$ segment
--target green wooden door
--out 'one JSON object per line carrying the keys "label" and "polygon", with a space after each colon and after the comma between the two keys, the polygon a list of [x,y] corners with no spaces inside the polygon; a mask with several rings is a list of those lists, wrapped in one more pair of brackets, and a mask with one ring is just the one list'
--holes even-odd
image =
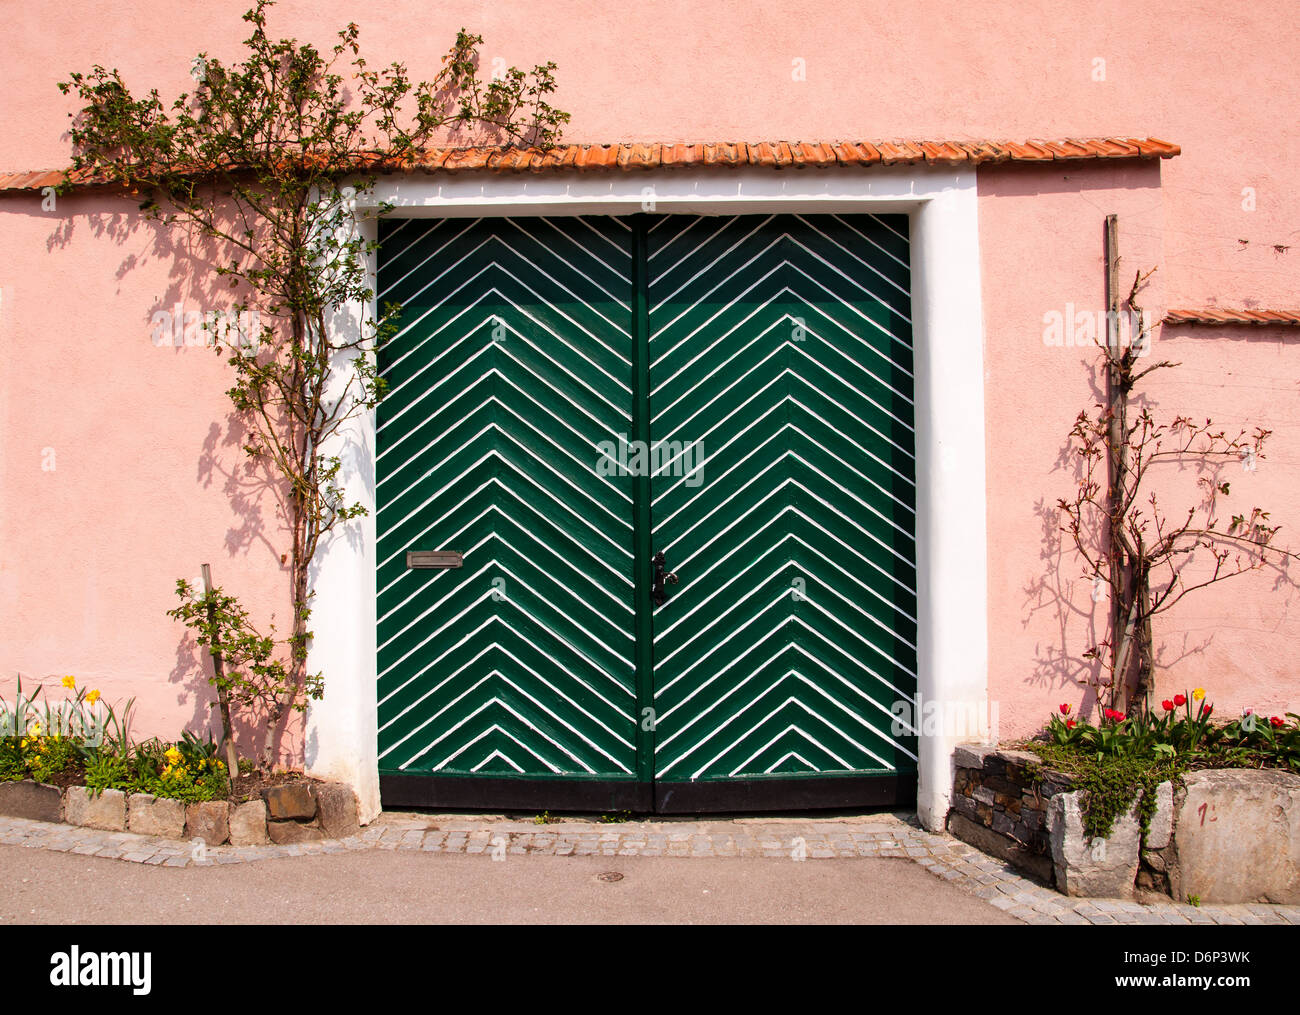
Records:
{"label": "green wooden door", "polygon": [[[592,218],[384,222],[378,298],[403,303],[402,329],[380,356],[391,388],[378,413],[379,752],[385,802],[453,806],[691,810],[847,805],[904,801],[914,788],[915,745],[890,733],[891,704],[915,695],[915,491],[907,236],[904,217],[765,216]],[[409,550],[460,551],[462,567],[426,570],[407,566]],[[656,605],[651,557],[658,550],[679,580]]]}
{"label": "green wooden door", "polygon": [[916,686],[915,485],[908,252],[905,219],[775,216],[661,220],[649,230],[649,338],[651,433],[665,451],[652,486],[654,545],[679,580],[654,620],[655,777],[660,810],[763,806],[814,798],[825,804],[862,802],[864,784],[888,794],[915,771],[914,744],[891,733],[893,702],[912,699]]}
{"label": "green wooden door", "polygon": [[[390,387],[377,413],[379,763],[386,798],[468,806],[502,793],[522,806],[548,780],[576,784],[575,805],[632,804],[636,775],[632,496],[629,478],[597,474],[594,447],[631,427],[631,229],[621,219],[528,219],[383,222],[378,300],[402,303],[401,329],[384,349],[379,367]],[[461,568],[424,570],[407,567],[411,550],[459,551]]]}

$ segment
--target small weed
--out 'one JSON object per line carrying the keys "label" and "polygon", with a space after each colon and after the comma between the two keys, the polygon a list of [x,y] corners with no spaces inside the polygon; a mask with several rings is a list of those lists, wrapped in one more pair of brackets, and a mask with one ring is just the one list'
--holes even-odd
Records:
{"label": "small weed", "polygon": [[630,810],[619,811],[612,814],[602,814],[599,819],[601,823],[623,823],[632,820],[632,814]]}
{"label": "small weed", "polygon": [[543,825],[553,823],[557,823],[560,819],[549,814],[549,809],[535,816],[533,820],[534,824]]}
{"label": "small weed", "polygon": [[1188,901],[1192,906],[1200,908],[1201,900],[1199,894],[1192,894],[1188,896]]}

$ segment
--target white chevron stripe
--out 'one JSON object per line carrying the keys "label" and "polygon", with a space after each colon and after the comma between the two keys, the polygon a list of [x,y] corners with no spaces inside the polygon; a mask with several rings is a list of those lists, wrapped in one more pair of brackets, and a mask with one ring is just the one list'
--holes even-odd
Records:
{"label": "white chevron stripe", "polygon": [[[898,265],[908,273],[909,284],[911,277],[911,266],[909,262],[897,256],[870,234],[858,228],[851,222],[840,216],[833,216],[834,220],[859,239],[868,244],[886,258]],[[896,237],[901,236],[894,229],[875,216],[870,216],[883,230],[891,233]],[[900,237],[906,242],[906,237]]]}
{"label": "white chevron stripe", "polygon": [[[794,486],[804,491],[825,509],[854,528],[868,541],[874,543],[913,569],[915,563],[857,523],[795,478],[790,477],[783,480],[756,504],[726,526],[705,543],[685,556],[676,566],[678,571],[686,570],[692,562],[715,542],[747,518],[772,496],[783,491],[789,486]],[[663,551],[677,550],[686,538],[693,531],[755,483],[767,472],[779,465],[789,452],[767,466],[696,522],[669,542]],[[823,523],[814,520],[804,515],[811,525],[829,534]]]}
{"label": "white chevron stripe", "polygon": [[[657,741],[656,748],[661,753],[671,743],[701,722],[711,713],[721,708],[725,702],[762,673],[769,665],[788,651],[798,652],[818,671],[842,685],[893,723],[898,716],[794,641],[788,641],[737,683],[730,685],[720,694],[710,699],[708,706],[696,713],[668,737]],[[657,714],[656,729],[663,730],[670,727],[668,719],[758,647],[757,642],[730,662],[713,676],[700,684],[678,703]],[[855,721],[914,760],[917,756],[901,745],[896,738],[868,722],[865,715],[851,710],[835,699],[822,687],[800,676],[801,680],[851,715]],[[736,713],[723,713],[724,719],[665,767],[673,768],[741,714],[739,709]],[[785,628],[795,618],[787,618],[778,628]],[[907,723],[899,720],[914,736],[916,731]],[[826,640],[818,635],[818,640]]]}
{"label": "white chevron stripe", "polygon": [[[526,391],[496,366],[492,366],[471,382],[462,386],[461,395],[472,395],[480,387],[495,379],[510,387],[524,399],[565,428],[583,445],[592,448],[602,440],[616,440],[620,433],[626,433],[630,425],[630,420],[602,424],[597,418],[581,410],[601,428],[597,434],[584,434]],[[461,396],[456,396],[445,401],[385,448],[377,459],[389,454],[419,431],[425,429]],[[439,429],[439,436],[416,455],[426,450],[470,416],[472,412]],[[401,464],[387,466],[391,470],[378,480],[381,485],[408,464],[414,456],[409,455]],[[547,382],[542,383],[562,401],[569,401],[563,394]],[[380,430],[387,434],[391,428],[391,424],[387,423]],[[510,357],[521,369],[525,369],[518,361]],[[583,469],[591,468],[591,462],[586,462]],[[484,403],[480,403],[473,411],[480,409]],[[570,401],[572,408],[581,408]]]}
{"label": "white chevron stripe", "polygon": [[[656,308],[670,307],[679,293],[698,279],[713,271],[717,265],[773,220],[774,216],[768,216],[747,233],[735,241],[723,251],[698,267],[696,271],[670,293],[662,293],[662,287],[665,279],[676,267],[685,264],[696,268],[695,255],[703,246],[737,222],[735,217],[725,221],[719,230],[687,254],[678,258],[668,268],[661,268],[650,278],[650,285],[653,292],[653,299],[650,312],[652,320]],[[725,277],[724,282],[764,255],[779,239],[771,242],[761,251]],[[649,339],[652,343],[657,333],[652,322]],[[705,297],[715,291],[721,283],[708,290]],[[693,302],[704,302],[704,297]]]}
{"label": "white chevron stripe", "polygon": [[[833,302],[910,349],[911,345],[873,320],[854,305],[810,275],[796,263],[786,258],[782,258],[731,301],[726,303],[706,321],[706,325],[733,306],[763,281],[783,268],[787,268],[803,277],[830,297]],[[733,278],[766,256],[770,250],[784,239],[788,239],[814,259],[826,264],[825,260],[786,233],[770,242],[757,254],[712,286],[704,293],[690,301],[671,321],[657,328],[653,325],[654,311],[651,312],[652,324],[650,338],[651,343],[672,328],[676,323],[703,303],[709,302],[709,298]],[[892,306],[884,299],[841,271],[832,267],[833,271],[869,296],[865,302],[881,304],[910,325],[910,318]],[[662,300],[659,306],[671,308],[682,287],[666,298],[655,294],[655,300]],[[653,367],[698,331],[698,327],[656,360],[652,360]],[[651,280],[652,290],[657,280]]]}
{"label": "white chevron stripe", "polygon": [[471,772],[478,772],[487,765],[491,763],[494,759],[499,758],[515,769],[516,772],[523,774],[524,769],[499,750],[493,750],[490,755],[471,768]]}
{"label": "white chevron stripe", "polygon": [[[457,504],[416,534],[411,543],[418,544],[425,535],[454,514],[487,486],[494,485],[502,492],[514,498],[520,506],[531,512],[578,548],[578,552],[585,554],[589,560],[603,567],[630,588],[633,583],[627,574],[617,569],[587,548],[570,533],[566,531],[534,507],[501,481],[499,477],[493,476],[478,487]],[[404,553],[410,546],[396,550],[379,564],[379,571]],[[453,542],[463,527],[449,539],[441,541],[445,544]],[[398,582],[400,578],[381,590],[381,595]],[[503,516],[515,520],[504,509],[500,509]],[[624,554],[630,558],[632,554],[624,548]],[[515,522],[526,531],[527,527]],[[403,577],[410,572],[403,571]],[[598,529],[592,529],[599,534]]]}
{"label": "white chevron stripe", "polygon": [[[383,641],[377,648],[381,651],[430,614],[437,610],[458,592],[472,586],[474,579],[491,569],[496,562],[494,558],[451,588],[442,598],[431,604],[399,630]],[[614,641],[616,636],[620,635],[628,640],[632,639],[632,633],[604,615],[601,611],[587,602],[565,585],[565,590],[582,604],[590,613],[607,621],[614,630],[610,636],[599,638],[575,623],[582,630],[595,640],[606,643]],[[521,559],[528,560],[527,555],[521,553],[497,532],[490,537],[517,553]],[[380,619],[381,623],[393,614],[396,610],[389,610]],[[538,582],[531,582],[523,587],[529,588],[537,587]],[[500,570],[511,573],[501,566]],[[469,560],[470,556],[466,554],[464,559]]]}
{"label": "white chevron stripe", "polygon": [[[494,668],[397,741],[380,753],[382,758],[424,730],[485,684],[495,678],[511,688],[554,722],[557,727],[565,730],[624,771],[629,771],[619,760],[534,696],[529,694],[500,670]],[[531,668],[524,666],[525,672],[558,696],[564,703],[609,733],[619,743],[631,751],[632,743],[560,690]],[[414,702],[386,724],[385,729],[414,708]],[[498,646],[491,646],[481,652],[480,656]],[[527,725],[535,730],[535,722]],[[442,681],[440,687],[448,682]],[[510,655],[517,662],[517,657]]]}
{"label": "white chevron stripe", "polygon": [[797,752],[789,751],[775,763],[764,770],[764,774],[771,774],[788,760],[793,759],[797,761],[806,769],[810,771],[816,771],[815,767],[800,755]]}
{"label": "white chevron stripe", "polygon": [[[577,466],[577,474],[584,478],[591,477],[630,506],[632,498],[617,486],[614,477],[598,475],[595,467],[596,461],[594,456],[585,460],[579,458],[544,431],[519,414],[511,405],[492,394],[425,447],[417,451],[410,457],[387,473],[384,480],[394,478],[407,466],[450,436],[450,432],[487,407],[494,405],[502,411],[517,420],[521,425],[539,436],[544,444],[549,443],[552,449],[558,452]],[[582,489],[551,461],[548,469],[575,489]],[[414,481],[406,486],[396,497],[401,497],[422,483],[430,470],[426,469]],[[494,420],[488,426],[508,436],[518,446],[526,450],[526,446],[517,441]],[[621,516],[610,507],[604,507],[606,511],[616,518]],[[531,455],[536,461],[543,461],[538,455]],[[445,457],[439,465],[446,463]]]}
{"label": "white chevron stripe", "polygon": [[[618,295],[592,277],[589,272],[579,267],[571,257],[561,254],[558,245],[544,241],[523,227],[518,219],[506,218],[505,223],[530,239],[533,243],[542,248],[628,313],[632,310],[627,299]],[[587,251],[580,251],[589,255],[588,260],[606,270],[617,279],[626,282],[629,276],[626,268],[619,270]],[[516,251],[515,255],[528,263],[529,267],[560,285],[551,275],[541,269],[534,258],[528,257]],[[530,223],[539,222],[548,226],[557,233],[562,240],[571,241],[569,237],[555,227],[553,220],[543,219],[529,219]],[[570,288],[563,287],[575,303],[590,306],[588,300],[579,300]]]}
{"label": "white chevron stripe", "polygon": [[[560,774],[564,770],[525,745],[514,735],[495,723],[481,733],[459,747],[440,762],[432,766],[433,771],[444,770],[461,754],[469,750],[482,740],[495,733],[499,733],[514,743],[522,750],[556,774]],[[470,715],[463,719],[423,750],[400,765],[398,769],[405,769],[429,751],[432,747],[494,705],[498,706],[520,721],[527,728],[531,728],[531,724],[507,704],[494,697]],[[572,758],[571,754],[560,745],[548,740],[545,746],[555,748]],[[577,758],[572,759],[581,766],[582,764]],[[588,773],[592,769],[583,766]]]}
{"label": "white chevron stripe", "polygon": [[[525,457],[539,463],[544,473],[546,469],[546,462],[494,422],[485,426],[429,470],[430,474],[440,471],[442,467],[466,448],[475,443],[486,433],[494,431],[519,449]],[[475,465],[489,458],[495,458],[543,492],[549,500],[566,507],[577,517],[581,517],[561,499],[557,498],[515,465],[495,447],[490,447],[478,460]],[[580,495],[594,504],[624,528],[631,530],[631,521],[618,516],[609,508],[601,503],[562,473],[556,472],[555,476]],[[385,533],[379,537],[380,542],[386,536],[393,536],[397,529],[431,501],[452,485],[448,483],[418,507],[408,512],[402,519],[389,525]],[[398,494],[398,498],[413,488],[414,484]],[[395,506],[396,500],[389,503],[388,507]]]}
{"label": "white chevron stripe", "polygon": [[[518,665],[521,669],[533,673],[532,669],[501,642],[492,640],[469,660],[427,690],[400,712],[380,726],[381,732],[453,681],[462,672],[483,656],[492,651],[499,651]],[[463,639],[450,649],[441,654],[435,662],[440,662],[457,648],[467,644],[475,636],[494,625],[500,626],[524,643],[532,643],[529,639],[498,615],[494,615],[474,630],[469,638]],[[627,709],[626,701],[618,705],[575,670],[566,670],[565,675],[577,683],[616,714],[623,712]],[[380,699],[379,705],[383,705],[433,667],[431,663]],[[615,686],[626,698],[635,696],[635,690],[614,679]],[[569,700],[569,696],[557,690],[559,697]],[[612,729],[608,731],[617,738],[618,734]]]}
{"label": "white chevron stripe", "polygon": [[[910,301],[910,293],[908,289],[888,277],[872,264],[855,253],[851,248],[846,246],[838,240],[819,229],[805,217],[796,214],[795,218],[859,265],[872,273],[903,295],[906,300]],[[819,255],[813,254],[819,260],[832,270],[848,277],[844,272],[832,265]],[[868,239],[872,246],[882,249],[872,241]],[[898,259],[884,252],[892,259],[898,263]],[[900,316],[904,316],[910,323],[910,319],[900,312]],[[891,310],[896,309],[891,305],[887,304]]]}
{"label": "white chevron stripe", "polygon": [[[393,282],[377,292],[377,300],[381,301],[393,290],[435,258],[442,254],[448,247],[473,229],[475,224],[472,220],[461,220],[464,227],[457,233],[447,238],[445,242],[428,253],[414,266]],[[414,246],[422,242],[453,220],[436,220],[433,225],[409,244],[390,261],[386,258],[387,263],[393,263]]]}

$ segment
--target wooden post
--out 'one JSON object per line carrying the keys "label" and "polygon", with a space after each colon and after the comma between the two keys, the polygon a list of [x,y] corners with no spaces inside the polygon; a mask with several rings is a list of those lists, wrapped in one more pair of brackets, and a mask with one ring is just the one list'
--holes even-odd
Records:
{"label": "wooden post", "polygon": [[1123,451],[1127,434],[1127,394],[1121,374],[1121,355],[1118,344],[1120,296],[1117,215],[1109,214],[1105,221],[1106,292],[1107,315],[1106,336],[1108,432],[1110,530],[1107,535],[1111,562],[1111,652],[1114,708],[1126,712],[1128,700],[1126,675],[1128,668],[1129,653],[1119,651],[1129,626],[1125,606],[1128,570],[1123,545],[1121,505],[1127,476],[1127,465]]}
{"label": "wooden post", "polygon": [[[213,636],[209,648],[216,679],[223,734],[219,752],[224,757],[229,782],[233,786],[234,779],[238,776],[238,760],[233,738],[228,691],[223,682],[223,664],[219,641],[214,630]],[[200,566],[205,597],[210,596],[213,589],[209,564],[205,563]],[[211,626],[215,618],[215,606],[209,601],[208,606],[208,619]]]}

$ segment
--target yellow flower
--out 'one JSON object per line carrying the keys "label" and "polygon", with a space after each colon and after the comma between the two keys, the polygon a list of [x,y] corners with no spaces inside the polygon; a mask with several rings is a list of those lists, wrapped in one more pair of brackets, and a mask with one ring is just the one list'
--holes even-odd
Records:
{"label": "yellow flower", "polygon": [[181,760],[182,756],[180,752],[173,746],[166,751],[164,755],[173,766],[177,764]]}
{"label": "yellow flower", "polygon": [[1199,701],[1205,697],[1205,692],[1203,688],[1197,688],[1193,690],[1192,695],[1193,699]]}
{"label": "yellow flower", "polygon": [[99,690],[91,690],[86,696],[86,701],[93,705],[98,701],[101,696]]}
{"label": "yellow flower", "polygon": [[28,730],[29,735],[35,737],[40,736],[42,729],[41,725],[39,721],[33,723]]}
{"label": "yellow flower", "polygon": [[65,688],[74,689],[75,687],[75,677],[72,675],[65,675],[62,679],[62,684]]}

